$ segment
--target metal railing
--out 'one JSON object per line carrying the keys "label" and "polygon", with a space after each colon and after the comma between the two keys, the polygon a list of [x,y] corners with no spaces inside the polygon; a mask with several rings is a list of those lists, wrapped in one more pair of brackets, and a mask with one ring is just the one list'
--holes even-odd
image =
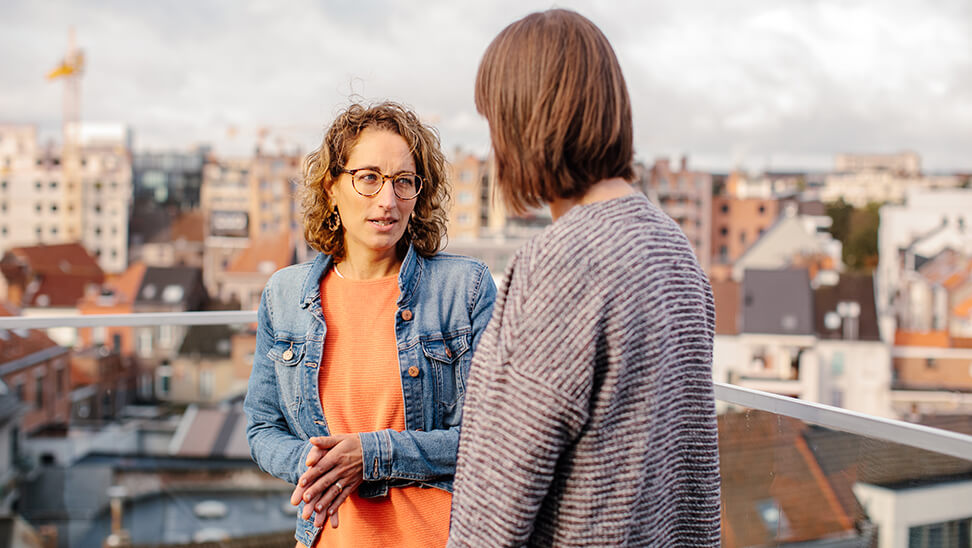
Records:
{"label": "metal railing", "polygon": [[[893,419],[889,419],[724,383],[715,383],[715,396],[718,400],[756,410],[769,412],[825,427],[871,438],[918,448],[968,460],[972,458],[972,436]],[[59,316],[34,317],[26,316],[0,317],[0,330],[61,328],[66,327],[89,327],[179,325],[247,324],[257,321],[256,311],[218,311],[214,312],[153,313]]]}

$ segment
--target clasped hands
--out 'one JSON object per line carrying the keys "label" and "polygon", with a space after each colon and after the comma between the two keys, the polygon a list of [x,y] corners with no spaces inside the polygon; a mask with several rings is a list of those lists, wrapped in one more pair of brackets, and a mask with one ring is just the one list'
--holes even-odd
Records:
{"label": "clasped hands", "polygon": [[312,513],[316,513],[314,521],[315,528],[323,526],[329,516],[333,528],[338,526],[338,507],[363,483],[363,460],[360,439],[357,434],[341,434],[329,436],[309,438],[312,446],[305,463],[308,468],[300,477],[291,497],[291,504],[298,505],[301,501],[305,503],[302,514],[303,519],[309,519]]}

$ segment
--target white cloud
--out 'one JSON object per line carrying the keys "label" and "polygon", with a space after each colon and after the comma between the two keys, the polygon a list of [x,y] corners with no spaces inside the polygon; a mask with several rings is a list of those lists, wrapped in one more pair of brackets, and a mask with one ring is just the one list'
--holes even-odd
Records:
{"label": "white cloud", "polygon": [[[447,150],[460,145],[482,152],[489,135],[473,104],[473,81],[482,51],[501,28],[524,14],[551,6],[548,2],[505,0],[469,3],[436,0],[419,3],[385,1],[287,2],[217,0],[195,3],[134,3],[118,0],[96,4],[14,1],[6,3],[0,22],[0,50],[5,52],[4,71],[0,72],[0,121],[33,122],[53,132],[60,122],[60,87],[42,79],[64,51],[67,26],[74,24],[89,61],[83,84],[85,119],[129,122],[135,129],[137,146],[178,148],[205,140],[224,150],[248,150],[258,127],[264,126],[306,149],[315,146],[324,125],[356,94],[367,99],[391,98],[411,104],[426,120],[435,120]],[[744,162],[756,167],[828,166],[833,153],[848,150],[918,149],[929,168],[972,168],[972,8],[965,0],[929,3],[918,0],[855,0],[846,2],[745,0],[737,2],[690,0],[599,2],[561,2],[593,19],[613,42],[629,83],[635,113],[637,149],[641,157],[687,151],[697,164],[720,169]],[[230,126],[240,129],[235,140],[227,137]]]}

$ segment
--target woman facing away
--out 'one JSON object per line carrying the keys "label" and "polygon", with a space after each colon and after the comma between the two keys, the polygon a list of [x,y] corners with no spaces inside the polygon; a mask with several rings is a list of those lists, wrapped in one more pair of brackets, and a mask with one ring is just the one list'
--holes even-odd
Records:
{"label": "woman facing away", "polygon": [[479,66],[475,96],[477,108],[489,123],[500,191],[512,210],[548,204],[555,222],[517,252],[510,264],[489,325],[475,357],[468,386],[451,519],[449,546],[717,546],[720,533],[720,480],[711,364],[715,311],[710,286],[684,234],[675,223],[628,183],[634,178],[631,109],[619,63],[607,39],[593,23],[572,11],[554,10],[529,15],[505,28],[489,46]]}
{"label": "woman facing away", "polygon": [[486,266],[477,260],[438,252],[445,229],[447,190],[444,158],[435,132],[404,107],[388,102],[367,108],[356,103],[339,115],[327,131],[321,146],[303,161],[304,238],[321,253],[313,261],[276,271],[265,288],[258,313],[257,345],[244,406],[251,455],[262,470],[296,485],[290,502],[299,506],[296,534],[299,546],[443,546],[446,541],[465,384],[473,352],[490,317],[496,289]]}

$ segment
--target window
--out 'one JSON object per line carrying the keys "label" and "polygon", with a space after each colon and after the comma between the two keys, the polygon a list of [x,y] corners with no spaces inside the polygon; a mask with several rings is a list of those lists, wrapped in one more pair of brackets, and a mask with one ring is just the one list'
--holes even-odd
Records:
{"label": "window", "polygon": [[56,189],[58,186],[58,182],[56,181],[50,181],[49,186],[50,189]]}
{"label": "window", "polygon": [[15,386],[15,393],[19,401],[24,402],[25,400],[25,393],[24,382],[21,380],[17,380]]}
{"label": "window", "polygon": [[166,397],[170,394],[171,388],[172,367],[167,364],[159,366],[156,371],[157,382],[157,397]]}
{"label": "window", "polygon": [[745,232],[741,232],[739,236],[740,243],[744,245],[747,243],[747,239],[746,234]]}
{"label": "window", "polygon": [[464,190],[459,192],[457,198],[457,202],[462,205],[472,204],[473,200],[473,195],[470,191]]}
{"label": "window", "polygon": [[212,397],[213,385],[213,375],[212,371],[207,369],[200,372],[199,385],[199,389],[200,397],[204,399],[208,399]]}
{"label": "window", "polygon": [[58,211],[58,207],[56,203],[51,203],[50,207],[50,211],[53,213],[55,213]]}
{"label": "window", "polygon": [[950,546],[965,547],[972,545],[972,518],[966,518],[957,520],[922,525],[909,528],[908,548],[925,548]]}
{"label": "window", "polygon": [[140,357],[149,357],[152,353],[152,335],[151,328],[144,328],[140,330],[137,339],[137,351]]}
{"label": "window", "polygon": [[56,370],[56,384],[55,389],[57,394],[63,394],[66,390],[66,375],[64,367],[61,367]]}
{"label": "window", "polygon": [[724,226],[720,228],[720,235],[723,236],[727,236],[728,232],[728,228]]}
{"label": "window", "polygon": [[760,215],[765,214],[765,205],[760,205],[758,209],[758,211]]}
{"label": "window", "polygon": [[5,202],[0,202],[0,211],[6,212],[7,210],[7,203]]}
{"label": "window", "polygon": [[729,205],[727,204],[723,204],[720,209],[722,213],[726,214],[727,213],[729,212]]}
{"label": "window", "polygon": [[44,391],[43,387],[44,377],[35,377],[35,389],[34,393],[35,399],[35,406],[42,409],[44,401]]}
{"label": "window", "polygon": [[35,204],[35,210],[38,214],[39,213],[42,211],[42,204],[39,202]]}
{"label": "window", "polygon": [[42,187],[42,185],[41,181],[35,181],[35,189],[39,191]]}

